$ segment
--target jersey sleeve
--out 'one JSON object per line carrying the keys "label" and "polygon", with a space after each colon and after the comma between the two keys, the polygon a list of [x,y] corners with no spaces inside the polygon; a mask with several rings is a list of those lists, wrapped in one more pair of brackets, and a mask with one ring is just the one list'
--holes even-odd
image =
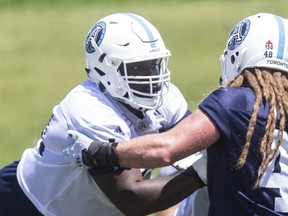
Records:
{"label": "jersey sleeve", "polygon": [[[80,90],[73,92],[63,101],[61,105],[61,109],[64,113],[68,125],[68,129],[76,130],[94,140],[106,142],[110,139],[114,139],[116,142],[129,139],[131,136],[129,128],[123,117],[113,102],[100,92],[96,92],[93,88],[93,91],[89,91],[89,87],[86,86],[85,89]],[[115,168],[111,167],[97,167],[88,170],[91,175],[99,175],[115,171]]]}
{"label": "jersey sleeve", "polygon": [[62,110],[65,110],[65,115],[70,128],[71,129],[76,130],[86,135],[92,139],[99,141],[108,141],[108,139],[115,139],[116,141],[125,140],[129,139],[131,135],[128,127],[122,115],[121,117],[121,112],[119,112],[111,100],[108,99],[105,95],[98,91],[93,90],[89,91],[89,87],[86,86],[85,89],[73,93],[68,97],[67,97],[62,105]]}
{"label": "jersey sleeve", "polygon": [[215,123],[223,139],[226,139],[227,143],[229,143],[229,140],[238,139],[234,136],[244,137],[247,131],[247,127],[249,123],[251,114],[253,109],[254,99],[254,95],[251,89],[244,88],[220,88],[213,92],[206,98],[200,103],[199,107],[205,114],[209,116],[211,120]]}
{"label": "jersey sleeve", "polygon": [[217,126],[217,127],[221,132],[221,134],[226,134],[227,136],[230,132],[230,127],[226,126],[229,125],[229,112],[227,109],[227,104],[223,103],[223,99],[225,98],[225,92],[220,90],[212,93],[201,103],[200,103],[199,107],[204,113],[210,117]]}

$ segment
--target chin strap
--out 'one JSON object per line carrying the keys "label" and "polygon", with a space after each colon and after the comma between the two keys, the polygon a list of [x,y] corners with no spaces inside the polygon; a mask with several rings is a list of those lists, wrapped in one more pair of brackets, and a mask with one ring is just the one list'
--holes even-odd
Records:
{"label": "chin strap", "polygon": [[116,147],[119,143],[116,143],[114,139],[109,139],[109,141],[107,142],[101,142],[93,141],[87,149],[84,148],[82,151],[82,159],[85,165],[91,168],[98,166],[100,166],[119,167],[117,151],[116,153]]}

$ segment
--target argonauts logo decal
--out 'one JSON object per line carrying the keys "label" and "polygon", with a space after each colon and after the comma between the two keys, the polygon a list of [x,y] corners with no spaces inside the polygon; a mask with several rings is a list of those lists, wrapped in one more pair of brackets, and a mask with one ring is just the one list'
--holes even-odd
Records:
{"label": "argonauts logo decal", "polygon": [[91,29],[87,36],[85,44],[85,48],[88,53],[91,53],[95,52],[95,48],[93,48],[92,43],[91,41],[94,40],[98,47],[102,43],[106,30],[106,26],[105,22],[100,21],[102,22],[97,22]]}
{"label": "argonauts logo decal", "polygon": [[247,20],[244,20],[234,27],[234,28],[231,32],[229,36],[229,38],[228,45],[227,45],[229,50],[233,50],[239,46],[245,39],[248,34],[248,33],[250,29],[250,20],[246,19]]}

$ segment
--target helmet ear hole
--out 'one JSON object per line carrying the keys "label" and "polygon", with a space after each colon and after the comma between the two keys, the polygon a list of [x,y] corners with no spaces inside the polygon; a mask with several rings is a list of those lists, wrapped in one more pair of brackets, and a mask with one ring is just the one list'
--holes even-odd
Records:
{"label": "helmet ear hole", "polygon": [[231,55],[231,63],[234,64],[235,62],[235,56],[233,55]]}

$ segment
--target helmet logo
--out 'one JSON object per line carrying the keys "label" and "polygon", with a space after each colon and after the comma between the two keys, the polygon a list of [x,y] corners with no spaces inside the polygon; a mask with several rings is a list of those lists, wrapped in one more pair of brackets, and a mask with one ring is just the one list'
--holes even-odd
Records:
{"label": "helmet logo", "polygon": [[86,40],[85,44],[85,48],[88,53],[92,53],[95,52],[95,47],[94,49],[92,42],[90,41],[94,40],[98,47],[102,43],[106,30],[106,26],[105,22],[101,22],[103,21],[96,23],[92,28],[88,34]]}
{"label": "helmet logo", "polygon": [[247,18],[246,20],[244,20],[235,26],[233,30],[231,32],[229,36],[228,45],[227,45],[229,50],[233,50],[239,46],[245,39],[248,34],[250,27],[250,22]]}

